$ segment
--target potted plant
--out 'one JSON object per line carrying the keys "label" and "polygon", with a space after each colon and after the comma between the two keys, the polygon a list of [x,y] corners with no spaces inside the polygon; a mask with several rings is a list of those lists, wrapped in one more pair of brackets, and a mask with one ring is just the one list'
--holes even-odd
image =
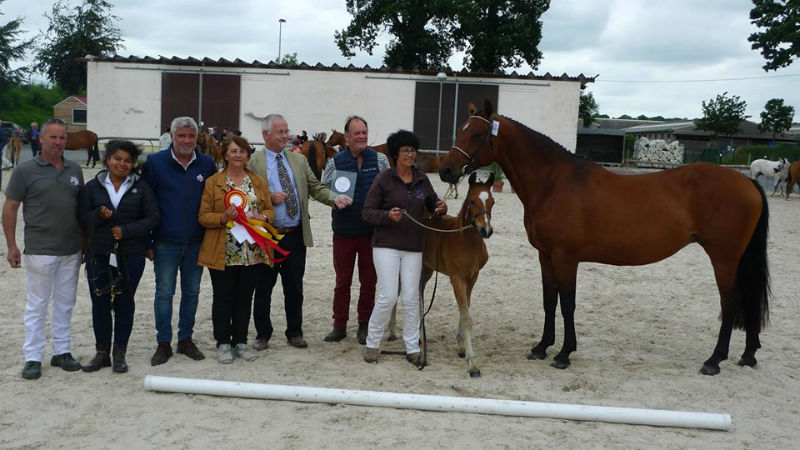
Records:
{"label": "potted plant", "polygon": [[492,187],[493,192],[503,192],[504,180],[505,176],[499,164],[495,161],[483,169],[493,171],[495,176],[494,179],[495,180]]}

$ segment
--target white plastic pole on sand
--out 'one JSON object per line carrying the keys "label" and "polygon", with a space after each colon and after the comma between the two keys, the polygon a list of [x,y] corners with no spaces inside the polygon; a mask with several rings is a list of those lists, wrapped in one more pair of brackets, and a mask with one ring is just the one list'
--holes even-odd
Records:
{"label": "white plastic pole on sand", "polygon": [[146,375],[144,384],[146,389],[156,391],[304,402],[384,407],[433,411],[488,414],[526,417],[534,417],[658,426],[729,430],[731,426],[731,416],[726,414],[580,405],[427,395],[280,385],[169,377]]}

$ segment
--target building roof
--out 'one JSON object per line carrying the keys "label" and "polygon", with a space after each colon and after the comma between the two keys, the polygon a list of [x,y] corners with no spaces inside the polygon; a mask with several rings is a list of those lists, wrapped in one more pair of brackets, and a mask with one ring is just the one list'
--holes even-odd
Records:
{"label": "building roof", "polygon": [[[675,122],[668,122],[652,125],[642,125],[630,127],[624,130],[629,134],[642,134],[660,132],[668,132],[676,135],[693,136],[710,136],[714,134],[709,131],[701,130],[696,129],[693,121],[679,121]],[[732,137],[759,139],[772,139],[772,134],[761,132],[755,122],[744,120],[739,124],[739,132]],[[781,133],[775,136],[775,140],[787,140],[792,141],[794,137],[787,133]]]}
{"label": "building roof", "polygon": [[54,108],[71,99],[75,99],[79,101],[81,103],[86,106],[88,106],[88,98],[85,96],[82,96],[72,95],[67,97],[52,107]]}
{"label": "building roof", "polygon": [[[438,71],[427,71],[396,69],[390,69],[385,66],[374,68],[367,65],[359,67],[353,65],[343,66],[336,64],[329,66],[318,63],[312,66],[304,62],[294,65],[284,65],[271,61],[264,63],[257,60],[247,62],[237,58],[232,61],[222,58],[215,60],[208,58],[198,59],[193,57],[181,58],[175,56],[168,58],[161,56],[157,58],[147,56],[143,57],[114,55],[97,57],[87,56],[86,61],[149,64],[229,68],[227,67],[269,69],[303,70],[349,72],[364,72],[400,74],[411,74],[437,76]],[[581,73],[577,76],[570,76],[565,73],[559,76],[553,75],[548,72],[542,75],[536,75],[532,72],[525,74],[519,74],[515,71],[509,73],[499,72],[489,73],[469,72],[465,70],[455,71],[449,69],[444,71],[448,76],[492,78],[527,80],[569,81],[580,82],[582,89],[588,83],[593,83],[597,75],[593,77],[587,77]]]}

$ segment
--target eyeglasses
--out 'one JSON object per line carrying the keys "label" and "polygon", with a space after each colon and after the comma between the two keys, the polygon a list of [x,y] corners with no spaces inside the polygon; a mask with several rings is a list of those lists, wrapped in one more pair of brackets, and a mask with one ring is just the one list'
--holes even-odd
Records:
{"label": "eyeglasses", "polygon": [[404,149],[399,151],[400,154],[413,154],[417,152],[417,150],[412,148],[413,149]]}
{"label": "eyeglasses", "polygon": [[288,135],[290,134],[290,130],[286,129],[278,129],[280,130],[275,130],[271,132],[271,134],[284,135]]}
{"label": "eyeglasses", "polygon": [[43,125],[56,124],[63,125],[61,126],[66,126],[66,122],[63,120],[55,118],[51,118],[44,122]]}

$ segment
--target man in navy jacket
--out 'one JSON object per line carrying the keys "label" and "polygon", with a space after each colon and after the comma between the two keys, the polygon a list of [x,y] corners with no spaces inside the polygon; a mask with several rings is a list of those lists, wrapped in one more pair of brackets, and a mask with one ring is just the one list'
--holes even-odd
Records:
{"label": "man in navy jacket", "polygon": [[172,304],[179,270],[181,277],[181,297],[179,312],[177,353],[182,353],[194,360],[201,360],[205,357],[192,340],[192,336],[198,302],[202,268],[196,264],[205,229],[198,223],[198,213],[205,181],[218,170],[211,157],[200,152],[196,145],[198,126],[192,117],[180,117],[173,120],[170,129],[172,144],[166,149],[149,156],[143,166],[142,177],[152,188],[158,201],[160,213],[160,224],[153,232],[154,248],[147,251],[146,255],[153,261],[156,286],[154,308],[157,348],[150,361],[153,366],[165,363],[172,355]]}

